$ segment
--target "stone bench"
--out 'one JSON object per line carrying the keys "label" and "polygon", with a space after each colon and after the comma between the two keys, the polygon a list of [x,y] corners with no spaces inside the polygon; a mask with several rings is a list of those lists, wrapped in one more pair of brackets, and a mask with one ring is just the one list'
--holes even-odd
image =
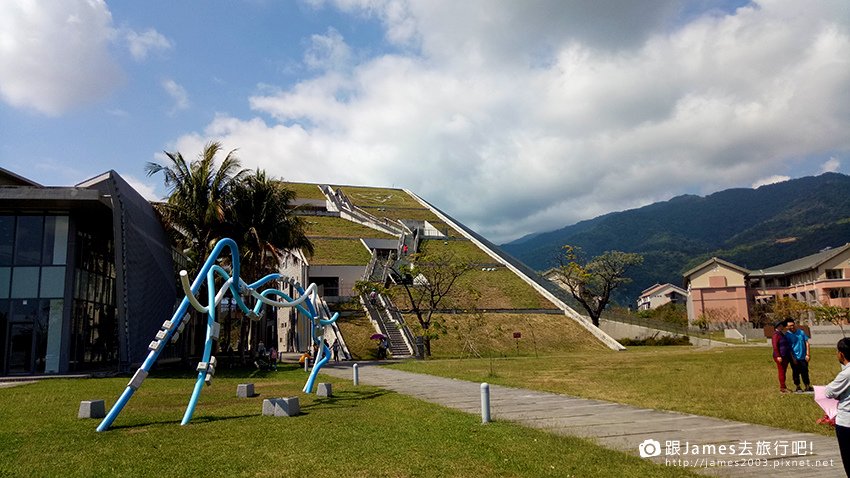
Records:
{"label": "stone bench", "polygon": [[85,400],[81,401],[78,413],[78,418],[104,418],[106,414],[104,400]]}
{"label": "stone bench", "polygon": [[333,397],[332,388],[332,383],[319,383],[317,387],[317,396],[324,397]]}
{"label": "stone bench", "polygon": [[298,397],[287,397],[285,398],[276,398],[266,399],[263,401],[262,414],[265,416],[274,416],[278,417],[283,416],[295,416],[300,414],[300,405]]}
{"label": "stone bench", "polygon": [[252,382],[247,384],[238,384],[237,389],[237,398],[249,398],[255,396],[254,385]]}

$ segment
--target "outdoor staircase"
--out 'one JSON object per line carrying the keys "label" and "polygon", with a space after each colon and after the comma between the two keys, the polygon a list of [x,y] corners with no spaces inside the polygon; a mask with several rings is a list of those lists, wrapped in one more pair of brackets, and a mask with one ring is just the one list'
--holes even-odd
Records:
{"label": "outdoor staircase", "polygon": [[361,300],[371,320],[377,327],[378,331],[388,337],[390,344],[390,351],[394,357],[408,357],[413,355],[412,350],[412,337],[404,324],[398,322],[392,318],[392,313],[382,306],[384,302],[384,298],[379,295],[374,305],[373,305],[365,294],[361,296]]}

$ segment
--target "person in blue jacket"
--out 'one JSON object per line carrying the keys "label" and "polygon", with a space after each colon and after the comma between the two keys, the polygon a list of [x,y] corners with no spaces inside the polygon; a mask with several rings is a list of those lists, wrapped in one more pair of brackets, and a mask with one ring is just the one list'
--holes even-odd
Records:
{"label": "person in blue jacket", "polygon": [[[802,329],[798,328],[794,319],[787,319],[786,326],[787,331],[786,336],[791,346],[792,352],[792,360],[791,364],[793,381],[796,387],[796,393],[809,392],[813,392],[809,377],[810,344],[809,343],[810,338]],[[803,386],[801,388],[801,376]]]}

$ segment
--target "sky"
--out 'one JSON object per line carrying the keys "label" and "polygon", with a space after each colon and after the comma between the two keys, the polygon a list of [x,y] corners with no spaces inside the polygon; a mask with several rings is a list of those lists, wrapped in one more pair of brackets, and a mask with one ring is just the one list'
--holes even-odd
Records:
{"label": "sky", "polygon": [[291,181],[408,188],[494,242],[502,243],[530,233],[552,230],[609,212],[637,207],[683,194],[705,194],[733,187],[753,187],[825,172],[850,172],[850,5],[844,0],[703,0],[681,1],[651,0],[273,0],[104,2],[97,0],[6,0],[0,3],[0,166],[45,185],[69,186],[113,168],[152,201],[166,195],[161,176],[145,176],[146,162],[166,163],[165,150],[194,159],[209,140],[237,153],[243,166]]}

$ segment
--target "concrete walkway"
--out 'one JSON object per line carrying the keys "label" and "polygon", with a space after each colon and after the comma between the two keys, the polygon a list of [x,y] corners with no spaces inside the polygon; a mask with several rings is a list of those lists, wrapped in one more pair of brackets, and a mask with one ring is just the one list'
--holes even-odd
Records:
{"label": "concrete walkway", "polygon": [[[702,416],[640,408],[601,400],[582,399],[565,395],[490,385],[492,419],[509,421],[557,434],[587,438],[605,447],[637,455],[640,444],[647,440],[658,440],[660,455],[650,459],[662,465],[687,467],[699,473],[716,476],[829,477],[845,477],[835,438]],[[361,362],[359,367],[361,384],[373,385],[468,413],[480,414],[480,384],[459,380],[393,370]],[[321,372],[332,376],[352,380],[351,363],[325,366]],[[690,452],[696,444],[701,452],[684,454],[686,446]],[[673,454],[676,440],[679,444],[680,454]],[[721,461],[730,463],[726,466],[716,464]],[[725,454],[719,449],[726,445]]]}

